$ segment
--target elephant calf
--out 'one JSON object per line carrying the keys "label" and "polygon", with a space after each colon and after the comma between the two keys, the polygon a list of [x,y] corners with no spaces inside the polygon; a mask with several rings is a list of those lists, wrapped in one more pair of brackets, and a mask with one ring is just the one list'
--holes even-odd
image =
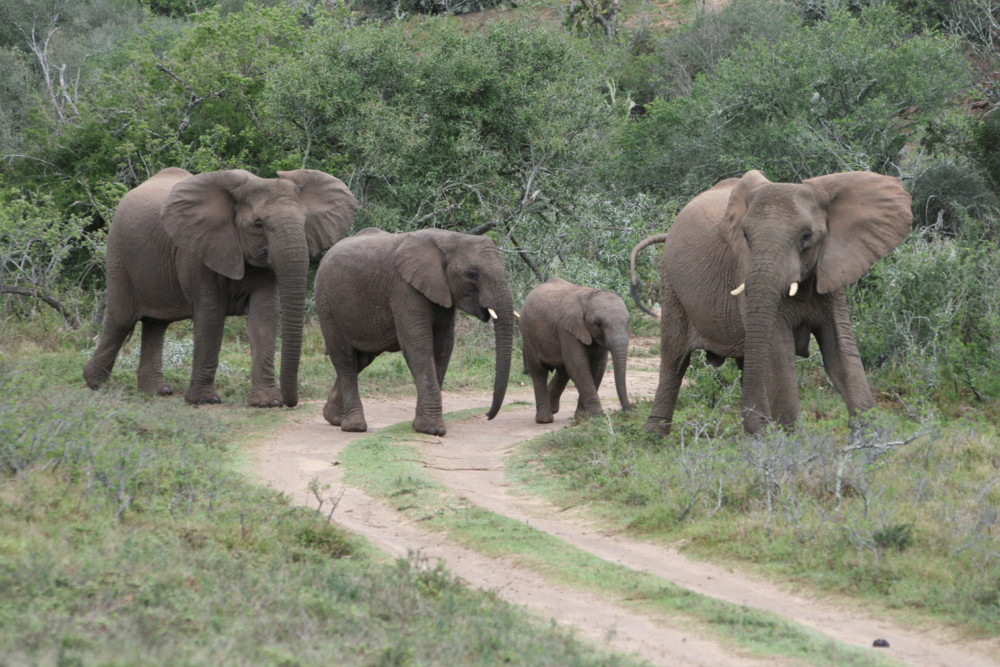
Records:
{"label": "elephant calf", "polygon": [[506,281],[504,262],[490,238],[434,229],[394,234],[370,227],[339,243],[326,253],[315,276],[315,295],[317,310],[328,353],[338,375],[324,409],[325,419],[345,431],[365,431],[367,427],[358,391],[358,374],[382,352],[402,351],[416,384],[417,404],[413,427],[416,431],[436,435],[445,435],[440,392],[454,344],[456,307],[483,321],[495,321],[496,365],[492,406],[486,416],[491,420],[499,411],[508,384],[513,334],[513,300]]}
{"label": "elephant calf", "polygon": [[[616,387],[621,406],[626,411],[630,409],[625,382],[628,341],[628,311],[621,297],[609,291],[578,286],[556,277],[532,289],[522,305],[520,324],[525,371],[531,376],[536,400],[536,423],[550,423],[559,408],[559,401],[568,381],[572,379],[579,393],[576,416],[600,414],[602,410],[598,389],[606,369],[609,350],[613,356]],[[548,373],[555,370],[555,375],[547,385]]]}

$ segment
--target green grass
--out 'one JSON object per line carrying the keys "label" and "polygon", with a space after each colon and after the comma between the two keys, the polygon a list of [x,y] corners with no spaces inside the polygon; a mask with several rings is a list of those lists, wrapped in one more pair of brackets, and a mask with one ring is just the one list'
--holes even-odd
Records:
{"label": "green grass", "polygon": [[944,416],[929,401],[912,401],[909,413],[889,403],[869,417],[869,429],[862,439],[849,442],[844,405],[812,360],[800,364],[804,414],[797,432],[776,430],[756,439],[744,436],[739,420],[739,391],[732,369],[695,368],[681,395],[673,432],[662,441],[641,430],[650,404],[639,404],[632,415],[617,414],[545,436],[525,446],[511,468],[514,478],[563,505],[587,505],[607,523],[650,538],[684,545],[687,552],[702,558],[760,568],[768,573],[861,599],[916,622],[929,619],[963,627],[972,636],[1000,636],[1000,538],[995,508],[1000,505],[999,434],[987,411],[958,410],[948,401],[937,404],[961,417]]}
{"label": "green grass", "polygon": [[[348,480],[371,495],[391,501],[399,511],[429,527],[448,532],[449,538],[491,557],[511,557],[559,584],[588,590],[618,604],[631,606],[677,623],[679,619],[724,641],[744,648],[759,656],[797,658],[813,664],[888,664],[879,656],[840,644],[770,614],[696,594],[653,576],[612,564],[521,522],[472,506],[429,477],[420,466],[418,444],[424,437],[414,433],[408,424],[399,424],[351,443],[339,456]],[[478,411],[466,411],[445,416],[451,422],[463,419]]]}
{"label": "green grass", "polygon": [[[137,393],[131,371],[118,368],[108,387],[96,393],[83,388],[82,365],[88,355],[86,340],[54,329],[43,345],[33,341],[34,328],[4,328],[0,359],[0,602],[0,639],[4,664],[470,664],[581,665],[634,664],[586,645],[486,593],[467,589],[444,569],[416,555],[390,563],[316,512],[292,505],[289,498],[248,482],[241,471],[246,445],[283,424],[289,411],[249,409],[242,404],[247,363],[229,334],[219,384],[227,403],[203,409],[186,405],[180,397],[152,398]],[[167,371],[183,386],[188,371],[178,368]]]}

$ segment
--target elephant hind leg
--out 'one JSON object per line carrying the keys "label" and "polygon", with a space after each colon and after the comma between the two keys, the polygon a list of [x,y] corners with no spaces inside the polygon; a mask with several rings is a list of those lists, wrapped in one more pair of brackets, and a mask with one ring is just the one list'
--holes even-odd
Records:
{"label": "elephant hind leg", "polygon": [[140,390],[153,395],[172,395],[174,391],[162,374],[162,360],[165,332],[170,323],[167,321],[148,318],[142,318],[140,357],[137,373],[138,386]]}
{"label": "elephant hind leg", "polygon": [[324,417],[331,425],[340,426],[343,418],[343,400],[340,388],[340,379],[338,375],[328,395],[328,398],[323,410]]}
{"label": "elephant hind leg", "polygon": [[331,424],[340,426],[344,432],[365,432],[368,428],[360,398],[358,384],[358,374],[376,358],[377,354],[357,351],[353,351],[349,354],[347,363],[341,363],[337,368],[337,378],[331,391],[324,409],[324,416]]}
{"label": "elephant hind leg", "polygon": [[109,307],[98,344],[92,356],[86,363],[84,367],[84,377],[88,387],[95,390],[99,389],[109,377],[113,369],[118,354],[122,346],[130,337],[138,320],[136,316],[123,312],[122,308],[111,305],[112,301],[109,297]]}
{"label": "elephant hind leg", "polygon": [[549,402],[551,407],[551,411],[554,415],[559,412],[559,406],[561,397],[569,381],[569,375],[564,365],[554,368],[555,372],[548,385]]}

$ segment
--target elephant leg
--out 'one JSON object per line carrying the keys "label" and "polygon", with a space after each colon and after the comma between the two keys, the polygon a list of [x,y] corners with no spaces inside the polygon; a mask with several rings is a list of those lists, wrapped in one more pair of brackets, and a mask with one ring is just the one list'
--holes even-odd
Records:
{"label": "elephant leg", "polygon": [[841,293],[834,301],[830,320],[814,331],[822,355],[824,366],[832,382],[845,401],[850,417],[854,418],[858,413],[874,408],[875,402],[860,357],[852,330],[846,303]]}
{"label": "elephant leg", "polygon": [[248,307],[247,320],[247,329],[251,350],[251,388],[247,404],[254,407],[279,407],[283,404],[281,394],[276,384],[274,364],[277,329],[279,316],[276,284],[266,284],[261,286],[251,294]]}
{"label": "elephant leg", "polygon": [[439,375],[435,362],[435,350],[437,346],[433,338],[433,326],[428,322],[407,322],[397,321],[397,334],[402,352],[413,377],[417,393],[417,404],[412,424],[415,431],[440,436],[445,435],[446,431],[443,419],[443,411],[440,386],[438,382]]}
{"label": "elephant leg", "polygon": [[194,308],[194,345],[191,381],[185,393],[185,400],[190,403],[201,404],[218,404],[221,400],[215,386],[215,378],[223,336],[226,310],[221,300],[213,299],[212,304]]}
{"label": "elephant leg", "polygon": [[132,332],[138,320],[129,308],[114,306],[115,301],[109,293],[109,303],[100,338],[94,353],[84,366],[84,377],[88,387],[95,390],[101,387],[110,375],[112,371],[120,349]]}
{"label": "elephant leg", "polygon": [[565,367],[561,365],[554,368],[554,374],[548,385],[548,394],[551,411],[554,415],[559,412],[561,397],[569,381],[570,377]]}
{"label": "elephant leg", "polygon": [[798,419],[800,410],[795,365],[795,340],[793,331],[787,327],[778,325],[775,331],[769,361],[767,388],[771,419],[788,429],[793,429]]}
{"label": "elephant leg", "polygon": [[372,362],[377,354],[351,350],[343,360],[335,360],[337,376],[324,408],[324,416],[329,423],[340,426],[344,432],[366,432],[367,425],[360,397],[358,378],[360,372]]}
{"label": "elephant leg", "polygon": [[538,364],[526,369],[532,380],[533,387],[536,405],[536,414],[535,421],[540,424],[551,423],[553,420],[553,413],[547,382],[549,370],[543,366]]}
{"label": "elephant leg", "polygon": [[595,359],[588,348],[578,343],[574,345],[564,341],[563,356],[567,373],[574,383],[579,394],[575,416],[579,419],[586,415],[599,415],[604,411],[598,394],[599,380],[597,374],[599,370],[601,378],[606,368],[607,358],[606,351],[604,351],[602,363]]}
{"label": "elephant leg", "polygon": [[148,318],[142,318],[140,357],[137,373],[138,385],[139,389],[147,393],[157,395],[173,395],[173,390],[162,374],[162,358],[165,334],[170,322]]}
{"label": "elephant leg", "polygon": [[668,435],[671,429],[674,410],[683,378],[690,363],[692,349],[687,337],[688,321],[679,302],[669,286],[661,287],[661,325],[660,352],[661,358],[658,383],[651,412],[643,428],[648,432],[663,436]]}
{"label": "elephant leg", "polygon": [[446,316],[437,323],[434,329],[434,359],[437,376],[438,387],[443,389],[443,384],[454,346],[455,310],[449,310]]}

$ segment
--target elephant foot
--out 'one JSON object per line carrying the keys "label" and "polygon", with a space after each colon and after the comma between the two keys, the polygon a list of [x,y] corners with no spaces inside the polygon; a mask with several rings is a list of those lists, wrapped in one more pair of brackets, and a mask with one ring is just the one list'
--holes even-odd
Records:
{"label": "elephant foot", "polygon": [[650,418],[642,426],[643,430],[659,437],[663,437],[669,434],[671,429],[671,423],[664,420]]}
{"label": "elephant foot", "polygon": [[252,390],[248,400],[248,405],[252,407],[270,408],[275,407],[281,407],[283,403],[279,392],[276,388]]}
{"label": "elephant foot", "polygon": [[412,425],[415,431],[432,435],[439,436],[445,435],[446,429],[442,418],[433,419],[422,416],[417,416],[413,421]]}
{"label": "elephant foot", "polygon": [[324,407],[323,412],[324,417],[329,424],[336,426],[340,426],[342,422],[342,413],[329,402],[327,402]]}
{"label": "elephant foot", "polygon": [[363,416],[364,415],[348,415],[342,419],[340,425],[342,431],[349,432],[363,432],[367,431],[367,424]]}
{"label": "elephant foot", "polygon": [[109,377],[110,373],[103,369],[98,369],[92,360],[86,363],[84,369],[84,378],[87,385],[90,389],[95,390],[99,389]]}
{"label": "elephant foot", "polygon": [[553,416],[550,412],[546,413],[538,412],[535,418],[536,423],[543,424],[553,423]]}
{"label": "elephant foot", "polygon": [[137,387],[142,391],[151,395],[164,396],[169,396],[174,393],[172,387],[163,377],[147,380],[140,380]]}
{"label": "elephant foot", "polygon": [[189,388],[185,393],[185,401],[189,403],[198,405],[215,404],[221,403],[221,400],[217,393],[214,389],[207,391],[203,391],[193,390]]}

